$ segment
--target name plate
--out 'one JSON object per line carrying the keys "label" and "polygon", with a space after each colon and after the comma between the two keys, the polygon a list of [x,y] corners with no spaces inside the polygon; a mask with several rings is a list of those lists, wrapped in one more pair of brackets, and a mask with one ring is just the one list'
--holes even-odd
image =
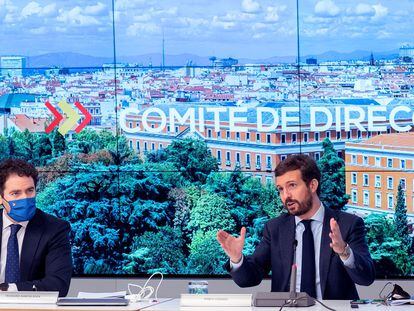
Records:
{"label": "name plate", "polygon": [[201,306],[210,307],[250,307],[252,304],[252,294],[181,294],[180,303],[182,307],[196,307],[194,306],[203,307]]}
{"label": "name plate", "polygon": [[0,291],[0,304],[56,304],[58,297],[58,292],[31,291],[24,291],[14,292]]}

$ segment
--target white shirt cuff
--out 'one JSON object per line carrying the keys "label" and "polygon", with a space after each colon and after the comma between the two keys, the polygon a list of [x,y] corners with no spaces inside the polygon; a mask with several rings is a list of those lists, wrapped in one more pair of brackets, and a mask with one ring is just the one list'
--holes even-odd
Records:
{"label": "white shirt cuff", "polygon": [[241,267],[241,264],[242,266],[244,256],[242,256],[241,260],[237,263],[233,263],[230,259],[230,271],[233,272],[234,272]]}
{"label": "white shirt cuff", "polygon": [[345,260],[340,257],[342,261],[345,266],[352,269],[355,268],[355,258],[352,250],[350,247],[350,254],[348,258],[346,259]]}
{"label": "white shirt cuff", "polygon": [[6,291],[13,292],[18,292],[18,289],[16,284],[14,283],[10,283],[8,287],[8,290]]}

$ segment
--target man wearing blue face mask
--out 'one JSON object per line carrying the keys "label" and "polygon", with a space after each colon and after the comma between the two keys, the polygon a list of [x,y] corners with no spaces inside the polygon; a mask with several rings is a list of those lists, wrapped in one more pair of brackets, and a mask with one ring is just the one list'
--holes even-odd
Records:
{"label": "man wearing blue face mask", "polygon": [[67,222],[45,213],[36,208],[36,187],[38,179],[38,173],[35,167],[25,161],[16,159],[9,159],[0,163],[0,203],[3,207],[0,219],[0,240],[1,244],[0,265],[0,291],[25,291],[29,290],[48,291],[59,291],[59,296],[66,296],[69,288],[72,272],[72,263],[71,248],[69,240],[70,227]]}

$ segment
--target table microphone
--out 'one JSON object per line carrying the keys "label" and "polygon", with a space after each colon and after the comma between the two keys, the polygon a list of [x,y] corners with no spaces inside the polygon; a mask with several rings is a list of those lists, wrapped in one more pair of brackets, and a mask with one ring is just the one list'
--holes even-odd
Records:
{"label": "table microphone", "polygon": [[[293,245],[293,261],[291,269],[290,283],[289,300],[287,300],[286,305],[287,306],[295,307],[300,306],[310,306],[315,304],[314,299],[304,292],[301,292],[297,293],[296,288],[297,269],[296,256],[296,250],[298,242],[295,238]],[[306,273],[306,271],[302,271],[302,273]]]}
{"label": "table microphone", "polygon": [[297,267],[296,260],[296,250],[298,242],[295,238],[293,245],[293,261],[291,269],[290,282],[290,286],[289,297],[291,301],[290,303],[292,303],[296,300],[297,296],[296,287]]}
{"label": "table microphone", "polygon": [[254,306],[259,307],[306,307],[311,306],[315,304],[315,300],[306,293],[304,292],[297,292],[296,289],[297,265],[296,262],[296,249],[298,243],[296,239],[293,243],[293,262],[291,267],[290,284],[289,292],[260,292],[256,293],[254,300]]}

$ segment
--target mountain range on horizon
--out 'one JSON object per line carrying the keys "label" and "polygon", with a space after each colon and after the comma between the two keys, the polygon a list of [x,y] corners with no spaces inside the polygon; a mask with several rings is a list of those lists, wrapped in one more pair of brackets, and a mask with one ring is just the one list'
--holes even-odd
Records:
{"label": "mountain range on horizon", "polygon": [[[60,52],[56,53],[49,53],[36,56],[31,56],[27,57],[27,68],[39,68],[62,67],[70,68],[77,67],[102,67],[103,64],[109,64],[113,63],[113,57],[97,57],[78,53],[68,52]],[[354,61],[359,60],[366,61],[370,59],[371,51],[358,50],[348,53],[329,51],[319,54],[307,55],[301,56],[301,63],[311,57],[316,58],[318,62],[327,61]],[[186,53],[187,54],[169,55],[165,55],[165,66],[184,66],[190,62],[196,66],[208,66],[212,64],[210,57]],[[117,57],[117,63],[123,63],[133,65],[152,66],[157,67],[162,65],[162,53],[150,53],[134,56],[121,56]],[[239,58],[238,62],[243,65],[248,64],[275,64],[292,63],[296,62],[296,56],[276,56],[274,57],[257,59],[249,58]],[[374,59],[389,60],[398,58],[398,49],[393,51],[373,53]]]}

